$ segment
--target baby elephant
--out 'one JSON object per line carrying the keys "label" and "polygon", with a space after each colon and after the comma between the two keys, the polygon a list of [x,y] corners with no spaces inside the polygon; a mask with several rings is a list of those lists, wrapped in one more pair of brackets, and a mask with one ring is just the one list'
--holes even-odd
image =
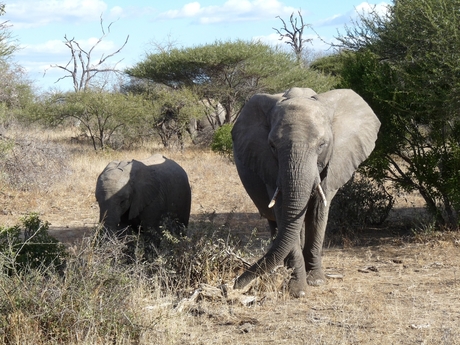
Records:
{"label": "baby elephant", "polygon": [[134,229],[142,228],[141,233],[150,232],[154,234],[152,240],[157,247],[160,243],[161,235],[158,228],[165,217],[175,220],[188,227],[191,205],[191,190],[187,174],[182,167],[175,162],[159,154],[155,154],[145,160],[119,161],[111,161],[99,176],[97,180],[95,195],[100,207],[100,216],[99,221],[104,224],[106,228],[114,232],[130,226]]}

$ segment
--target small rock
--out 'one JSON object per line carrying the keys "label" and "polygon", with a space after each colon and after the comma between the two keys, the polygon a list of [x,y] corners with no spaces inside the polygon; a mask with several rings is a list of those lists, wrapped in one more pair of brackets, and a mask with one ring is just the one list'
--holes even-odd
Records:
{"label": "small rock", "polygon": [[421,325],[411,324],[409,327],[413,329],[426,329],[430,327],[430,324],[423,324]]}
{"label": "small rock", "polygon": [[242,333],[247,333],[251,332],[254,328],[254,325],[248,322],[247,322],[243,324],[239,327],[239,329],[241,332]]}

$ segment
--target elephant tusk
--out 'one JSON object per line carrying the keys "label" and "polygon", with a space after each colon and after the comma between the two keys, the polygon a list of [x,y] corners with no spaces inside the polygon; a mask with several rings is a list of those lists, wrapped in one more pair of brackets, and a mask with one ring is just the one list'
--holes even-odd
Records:
{"label": "elephant tusk", "polygon": [[273,196],[268,206],[268,208],[272,208],[275,204],[276,200],[277,197],[279,192],[279,188],[277,187]]}
{"label": "elephant tusk", "polygon": [[323,201],[325,207],[326,205],[327,207],[327,200],[323,190],[320,184],[318,183],[317,185],[317,189]]}

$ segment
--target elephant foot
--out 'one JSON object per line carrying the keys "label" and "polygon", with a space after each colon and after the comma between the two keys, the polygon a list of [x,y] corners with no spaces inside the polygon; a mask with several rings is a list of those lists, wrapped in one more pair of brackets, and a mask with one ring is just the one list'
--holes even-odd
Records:
{"label": "elephant foot", "polygon": [[296,298],[300,298],[305,297],[306,293],[307,286],[305,282],[301,282],[300,280],[294,278],[289,281],[289,285],[288,286],[290,295]]}
{"label": "elephant foot", "polygon": [[307,271],[307,284],[311,286],[317,286],[324,285],[326,282],[326,278],[322,269],[314,269],[316,270],[311,270]]}

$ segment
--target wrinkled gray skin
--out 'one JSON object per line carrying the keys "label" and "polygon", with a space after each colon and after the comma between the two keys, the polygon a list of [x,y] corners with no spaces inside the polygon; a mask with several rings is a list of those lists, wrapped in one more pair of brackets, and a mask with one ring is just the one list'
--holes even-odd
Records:
{"label": "wrinkled gray skin", "polygon": [[144,160],[120,161],[113,161],[109,163],[97,179],[96,190],[96,196],[100,209],[100,216],[99,221],[104,224],[106,228],[114,232],[127,227],[127,226],[158,229],[160,222],[165,215],[175,218],[184,225],[188,226],[191,204],[191,190],[187,174],[182,167],[172,160],[166,158],[158,153]]}
{"label": "wrinkled gray skin", "polygon": [[[258,94],[252,97],[244,107],[232,130],[235,162],[243,185],[262,216],[267,217],[273,234],[277,234],[270,249],[260,260],[236,279],[234,287],[238,289],[244,287],[256,277],[270,271],[283,262],[293,269],[289,287],[291,294],[299,297],[304,295],[308,285],[321,285],[326,281],[321,265],[321,254],[330,203],[339,188],[348,181],[361,162],[367,158],[374,148],[380,123],[372,110],[362,98],[350,89],[334,90],[319,95],[310,89],[292,88],[282,95]],[[268,207],[277,187],[279,191],[274,208]],[[323,189],[326,201],[319,196],[318,183]]]}

